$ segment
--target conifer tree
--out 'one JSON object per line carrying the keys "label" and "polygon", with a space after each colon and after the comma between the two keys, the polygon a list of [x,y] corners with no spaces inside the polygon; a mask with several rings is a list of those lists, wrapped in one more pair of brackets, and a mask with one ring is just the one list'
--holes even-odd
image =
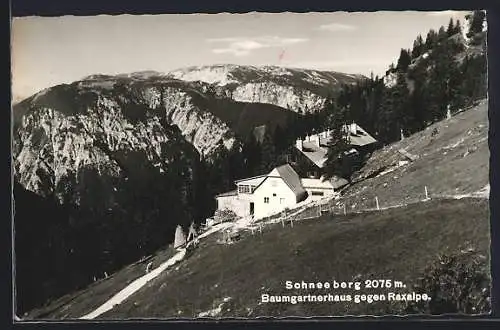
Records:
{"label": "conifer tree", "polygon": [[[350,172],[348,166],[347,160],[344,153],[349,149],[347,130],[343,128],[346,124],[346,112],[339,109],[330,116],[328,124],[330,131],[330,140],[328,144],[327,160],[326,161],[323,169],[323,173],[326,178],[330,178],[334,176],[339,176],[350,180]],[[333,104],[333,101],[328,104]]]}
{"label": "conifer tree", "polygon": [[435,30],[431,29],[428,33],[425,42],[425,46],[426,50],[429,50],[433,48],[437,43],[438,36]]}
{"label": "conifer tree", "polygon": [[401,71],[402,72],[406,72],[410,63],[411,63],[411,57],[408,50],[404,49],[401,49],[400,54],[397,65],[397,70]]}
{"label": "conifer tree", "polygon": [[422,87],[424,83],[420,80],[416,80],[414,86],[413,92],[410,96],[409,100],[408,105],[413,117],[413,121],[407,128],[410,133],[414,133],[421,130],[425,128],[426,124],[426,115],[425,96]]}
{"label": "conifer tree", "polygon": [[476,10],[466,16],[466,18],[469,23],[469,28],[467,33],[467,37],[469,38],[473,38],[476,34],[481,32],[483,31],[483,27],[486,17],[486,13],[482,10]]}
{"label": "conifer tree", "polygon": [[460,20],[457,19],[454,32],[456,33],[454,34],[459,33],[461,34],[462,32],[462,28]]}
{"label": "conifer tree", "polygon": [[260,151],[260,147],[253,132],[254,131],[250,131],[243,145],[242,149],[243,159],[243,163],[242,165],[245,170],[245,177],[257,175],[258,167],[260,164],[260,159],[261,155]]}
{"label": "conifer tree", "polygon": [[445,29],[444,26],[441,26],[438,31],[438,34],[437,39],[439,42],[447,38],[448,37]]}
{"label": "conifer tree", "polygon": [[450,18],[448,26],[446,32],[448,37],[449,37],[455,34],[456,32],[455,26],[453,18]]}
{"label": "conifer tree", "polygon": [[[409,94],[408,84],[404,75],[400,74],[397,79],[397,83],[392,90],[392,97],[394,100],[393,104],[394,118],[393,118],[395,128],[392,129],[396,131],[398,127],[400,132],[402,130],[407,134],[410,127],[411,127],[414,121],[413,111],[409,105],[409,100],[410,92]],[[396,133],[391,132],[391,136]]]}
{"label": "conifer tree", "polygon": [[416,58],[423,54],[424,50],[424,42],[422,36],[419,34],[415,40],[413,44],[413,48],[411,54],[412,58]]}
{"label": "conifer tree", "polygon": [[261,155],[260,159],[259,174],[263,174],[268,172],[277,165],[277,155],[275,147],[272,138],[267,130],[266,131],[260,146]]}
{"label": "conifer tree", "polygon": [[277,125],[273,133],[273,143],[277,152],[279,153],[285,150],[288,144],[286,138],[285,134],[285,130],[280,126],[282,125]]}

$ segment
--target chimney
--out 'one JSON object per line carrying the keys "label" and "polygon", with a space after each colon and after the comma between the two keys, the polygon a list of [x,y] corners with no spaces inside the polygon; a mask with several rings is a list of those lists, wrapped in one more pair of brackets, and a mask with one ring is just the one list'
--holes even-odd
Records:
{"label": "chimney", "polygon": [[319,147],[320,143],[320,133],[316,134],[310,136],[310,141],[314,143],[315,145]]}
{"label": "chimney", "polygon": [[357,128],[355,123],[352,123],[350,126],[350,128],[351,134],[355,134],[357,133],[356,130],[357,132],[356,128]]}
{"label": "chimney", "polygon": [[345,132],[347,135],[347,141],[350,142],[351,132],[350,125],[345,124],[344,126],[345,130]]}
{"label": "chimney", "polygon": [[302,141],[299,137],[296,141],[296,148],[300,150],[301,152],[302,150],[302,146],[303,148]]}

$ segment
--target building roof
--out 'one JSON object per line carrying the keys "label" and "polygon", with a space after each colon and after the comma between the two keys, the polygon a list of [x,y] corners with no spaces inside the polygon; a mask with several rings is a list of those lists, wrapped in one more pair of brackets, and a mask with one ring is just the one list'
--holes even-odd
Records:
{"label": "building roof", "polygon": [[329,179],[329,180],[335,190],[336,189],[346,186],[349,183],[348,180],[345,179],[337,176],[335,176]]}
{"label": "building roof", "polygon": [[332,184],[329,180],[318,179],[314,178],[301,178],[301,183],[304,188],[317,189],[330,189],[330,190],[334,188]]}
{"label": "building roof", "polygon": [[328,179],[324,179],[323,177],[319,179],[313,178],[302,178],[300,179],[303,187],[313,189],[335,189],[335,190],[344,186],[348,184],[348,182],[346,179],[336,176],[334,176]]}
{"label": "building roof", "polygon": [[279,175],[283,180],[289,187],[297,197],[297,202],[307,197],[307,193],[302,184],[300,178],[293,168],[288,164],[286,164],[275,168],[270,174],[275,170],[277,171]]}
{"label": "building roof", "polygon": [[[378,142],[375,138],[374,138],[362,128],[355,123],[353,123],[348,125],[344,125],[342,129],[344,132],[348,131],[349,144],[352,146],[363,146]],[[325,131],[312,136],[311,135],[310,139],[320,138],[320,146],[325,147],[327,146],[331,139],[328,131]]]}
{"label": "building roof", "polygon": [[365,130],[355,123],[346,126],[344,126],[344,131],[349,128],[350,132],[349,138],[350,140],[350,145],[355,146],[363,146],[371,144],[376,142],[378,141],[365,131]]}
{"label": "building roof", "polygon": [[216,198],[219,197],[225,197],[237,195],[237,190],[233,190],[231,191],[218,194],[215,196]]}
{"label": "building roof", "polygon": [[[317,166],[322,169],[327,158],[328,148],[327,148],[331,138],[329,131],[325,131],[311,136],[306,140],[302,141],[302,150],[298,149]],[[373,137],[357,124],[353,123],[354,124],[347,125],[343,127],[343,131],[349,130],[349,144],[352,146],[358,146],[358,147],[367,145],[378,142]],[[317,142],[319,138],[319,147]]]}
{"label": "building roof", "polygon": [[321,168],[323,167],[325,162],[327,158],[327,149],[323,147],[318,147],[314,142],[310,142],[304,141],[303,143],[303,147],[301,151],[304,155],[310,159],[315,165]]}
{"label": "building roof", "polygon": [[252,181],[258,179],[263,179],[269,174],[264,174],[256,176],[247,178],[235,180],[234,182],[237,184],[247,181]]}
{"label": "building roof", "polygon": [[[304,200],[307,196],[307,192],[304,187],[304,185],[308,187],[312,184],[315,186],[321,186],[325,188],[336,188],[334,182],[328,181],[323,181],[319,179],[301,179],[294,169],[288,164],[287,164],[274,168],[272,171],[265,175],[260,176],[236,181],[236,182],[240,182],[247,181],[259,178],[262,178],[261,182],[256,186],[255,190],[259,188],[269,177],[281,178],[290,189],[295,194],[297,202]],[[216,198],[221,197],[234,196],[238,194],[237,190],[233,190],[228,192],[222,193],[215,196]]]}

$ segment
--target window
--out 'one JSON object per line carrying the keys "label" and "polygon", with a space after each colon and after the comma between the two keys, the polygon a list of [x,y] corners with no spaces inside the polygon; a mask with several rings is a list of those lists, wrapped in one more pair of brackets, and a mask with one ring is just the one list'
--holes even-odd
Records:
{"label": "window", "polygon": [[264,203],[269,203],[269,197],[264,197]]}
{"label": "window", "polygon": [[239,185],[238,188],[238,192],[241,193],[250,193],[250,186],[246,185]]}
{"label": "window", "polygon": [[323,196],[324,194],[324,192],[318,191],[312,191],[312,196]]}
{"label": "window", "polygon": [[273,193],[273,197],[276,197],[276,193]]}

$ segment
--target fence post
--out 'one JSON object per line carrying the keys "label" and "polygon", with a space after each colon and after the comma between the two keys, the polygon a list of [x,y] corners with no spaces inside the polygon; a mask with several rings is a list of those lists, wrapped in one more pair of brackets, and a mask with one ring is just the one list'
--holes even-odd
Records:
{"label": "fence post", "polygon": [[290,218],[291,227],[293,228],[293,217]]}
{"label": "fence post", "polygon": [[428,194],[427,186],[425,186],[425,194],[426,198],[425,196],[426,200],[429,199]]}
{"label": "fence post", "polygon": [[377,210],[380,210],[379,205],[378,197],[376,195],[375,198]]}
{"label": "fence post", "polygon": [[260,223],[259,226],[259,230],[262,235],[262,223]]}
{"label": "fence post", "polygon": [[346,205],[344,202],[343,207],[343,212],[345,216],[346,214]]}

